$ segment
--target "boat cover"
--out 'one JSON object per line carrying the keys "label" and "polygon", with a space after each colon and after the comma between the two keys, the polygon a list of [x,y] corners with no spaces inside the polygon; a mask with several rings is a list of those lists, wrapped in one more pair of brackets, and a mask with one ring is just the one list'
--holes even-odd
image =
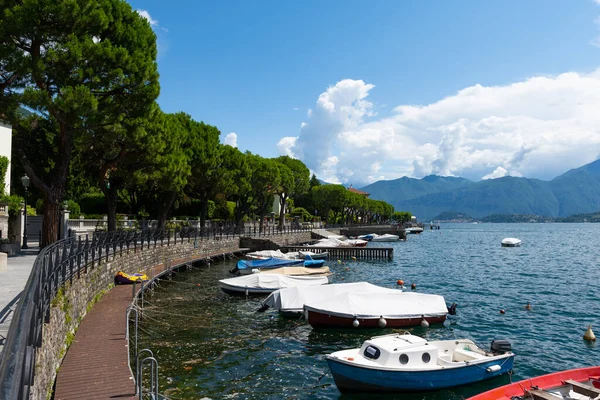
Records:
{"label": "boat cover", "polygon": [[399,240],[399,236],[398,235],[388,234],[379,235],[375,234],[372,238],[371,241],[376,242],[382,242],[395,241]]}
{"label": "boat cover", "polygon": [[349,247],[362,246],[366,245],[367,241],[358,239],[345,240],[341,240],[338,238],[331,236],[326,239],[321,239],[316,243],[309,246],[312,247]]}
{"label": "boat cover", "polygon": [[241,289],[278,289],[297,286],[305,286],[324,285],[328,283],[328,278],[325,276],[292,276],[277,274],[264,274],[256,274],[244,275],[237,277],[220,280],[219,282],[226,285],[240,288]]}
{"label": "boat cover", "polygon": [[272,293],[263,303],[263,304],[280,311],[301,312],[305,303],[309,301],[314,302],[319,302],[343,293],[366,293],[370,294],[377,293],[400,293],[400,290],[387,288],[371,284],[367,282],[357,282],[355,283],[350,283],[332,284],[324,286],[314,287],[292,287],[279,290]]}
{"label": "boat cover", "polygon": [[298,258],[294,256],[292,257],[291,258],[289,254],[284,253],[279,250],[265,250],[261,251],[257,251],[249,253],[246,254],[247,257],[253,259],[279,258],[282,259],[293,259]]}
{"label": "boat cover", "polygon": [[387,318],[430,317],[447,315],[448,310],[443,296],[437,295],[395,291],[380,293],[361,293],[347,292],[320,299],[310,299],[305,301],[305,309],[309,310],[342,317],[375,318],[381,316]]}
{"label": "boat cover", "polygon": [[283,267],[271,269],[261,270],[257,272],[264,274],[272,274],[295,275],[311,275],[326,274],[331,275],[330,270],[328,266],[320,267],[314,267],[308,268],[301,266],[294,266],[290,267]]}
{"label": "boat cover", "polygon": [[274,258],[266,258],[268,259],[246,260],[242,260],[238,261],[237,265],[237,269],[240,270],[250,269],[257,268],[274,268],[286,266],[301,265],[306,261],[302,260],[293,260]]}

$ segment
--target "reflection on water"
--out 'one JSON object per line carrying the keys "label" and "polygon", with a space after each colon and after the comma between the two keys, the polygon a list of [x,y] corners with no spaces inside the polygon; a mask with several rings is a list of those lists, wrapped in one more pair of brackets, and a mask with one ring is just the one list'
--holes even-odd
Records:
{"label": "reflection on water", "polygon": [[[410,235],[407,242],[370,244],[370,246],[395,246],[394,261],[328,263],[336,283],[363,281],[394,288],[398,279],[417,284],[417,292],[442,294],[448,303],[458,302],[457,315],[430,329],[414,328],[410,332],[430,339],[469,338],[487,348],[493,338],[509,338],[516,354],[513,381],[560,370],[598,364],[598,347],[583,341],[582,336],[588,324],[597,325],[600,283],[596,278],[600,252],[597,247],[600,224],[446,224],[438,231],[426,231],[420,235]],[[305,321],[282,319],[274,312],[258,313],[262,298],[229,297],[218,289],[217,280],[230,276],[226,272],[234,266],[232,261],[178,274],[171,282],[162,282],[152,295],[147,297],[141,345],[152,349],[160,365],[160,390],[175,399],[218,398],[251,399],[367,399],[373,395],[342,396],[336,388],[325,360],[324,355],[344,348],[357,347],[369,336],[393,332],[389,330],[313,330]],[[444,400],[461,399],[509,382],[511,377],[506,376],[468,386],[437,392],[376,396],[385,399]],[[505,237],[518,237],[524,242],[521,248],[501,248],[500,241]],[[524,308],[528,301],[534,306],[530,312]]]}

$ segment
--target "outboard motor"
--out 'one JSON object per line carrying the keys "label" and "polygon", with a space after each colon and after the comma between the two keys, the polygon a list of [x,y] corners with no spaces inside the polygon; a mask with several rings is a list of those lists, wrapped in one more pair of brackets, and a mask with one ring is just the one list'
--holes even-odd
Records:
{"label": "outboard motor", "polygon": [[449,315],[456,315],[456,311],[457,303],[451,303],[453,304],[449,307],[447,307]]}
{"label": "outboard motor", "polygon": [[511,344],[508,340],[498,339],[494,339],[491,343],[491,352],[494,354],[503,354],[509,352],[511,352]]}

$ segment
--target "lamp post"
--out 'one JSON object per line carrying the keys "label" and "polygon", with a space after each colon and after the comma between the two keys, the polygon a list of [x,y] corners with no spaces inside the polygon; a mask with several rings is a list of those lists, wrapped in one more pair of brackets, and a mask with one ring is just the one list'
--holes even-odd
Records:
{"label": "lamp post", "polygon": [[28,187],[30,183],[30,178],[25,174],[22,178],[21,176],[21,181],[25,189],[25,198],[24,217],[24,221],[23,242],[22,249],[28,249],[28,243],[27,245],[28,240],[27,233],[27,205],[28,191]]}

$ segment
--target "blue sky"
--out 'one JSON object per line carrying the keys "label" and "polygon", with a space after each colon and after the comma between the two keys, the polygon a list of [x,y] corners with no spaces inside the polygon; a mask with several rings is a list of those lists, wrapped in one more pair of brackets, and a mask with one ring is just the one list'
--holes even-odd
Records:
{"label": "blue sky", "polygon": [[463,176],[473,179],[492,178],[509,174],[549,179],[566,170],[596,159],[600,153],[599,122],[591,110],[600,105],[600,47],[600,5],[596,0],[460,1],[311,1],[295,2],[255,1],[182,1],[136,0],[129,3],[151,20],[158,37],[161,92],[159,103],[165,112],[185,111],[195,118],[217,126],[225,136],[234,131],[238,148],[272,158],[284,153],[300,158],[322,179],[360,185],[380,179],[393,179],[405,175],[419,177],[430,173]]}

